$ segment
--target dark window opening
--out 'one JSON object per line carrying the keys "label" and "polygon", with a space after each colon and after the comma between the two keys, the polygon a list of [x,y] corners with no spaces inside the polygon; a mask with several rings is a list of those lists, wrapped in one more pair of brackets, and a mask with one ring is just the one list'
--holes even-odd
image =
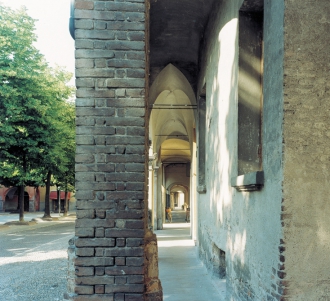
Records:
{"label": "dark window opening", "polygon": [[262,90],[263,68],[263,12],[252,12],[240,11],[239,16],[239,69],[238,92],[238,175],[242,175],[262,170],[262,133],[261,129],[262,121],[262,111],[263,95]]}

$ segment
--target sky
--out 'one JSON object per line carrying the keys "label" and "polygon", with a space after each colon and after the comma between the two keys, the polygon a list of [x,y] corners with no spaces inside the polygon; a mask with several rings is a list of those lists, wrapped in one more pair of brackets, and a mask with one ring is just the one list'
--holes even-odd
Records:
{"label": "sky", "polygon": [[[44,55],[50,66],[54,67],[56,64],[65,67],[67,71],[74,73],[74,41],[70,35],[69,30],[70,0],[0,0],[3,5],[16,9],[23,5],[27,8],[27,12],[32,18],[37,19],[35,24],[36,28],[35,32],[38,37],[38,41],[35,45],[38,50]],[[73,80],[69,83],[73,85]]]}

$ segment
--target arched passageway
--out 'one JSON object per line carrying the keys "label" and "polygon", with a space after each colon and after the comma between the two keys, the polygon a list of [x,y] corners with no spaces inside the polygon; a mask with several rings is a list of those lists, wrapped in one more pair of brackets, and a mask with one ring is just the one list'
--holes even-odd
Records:
{"label": "arched passageway", "polygon": [[[328,43],[324,33],[329,31],[329,6],[326,0],[317,1],[317,5],[310,5],[310,1],[216,0],[194,1],[189,0],[143,1],[76,1],[74,16],[76,27],[77,126],[76,187],[77,209],[75,269],[101,271],[90,277],[76,272],[74,292],[85,300],[106,299],[154,300],[162,294],[156,274],[148,268],[157,266],[157,261],[149,262],[156,256],[147,252],[147,246],[156,251],[156,241],[145,240],[152,236],[146,228],[146,149],[149,139],[149,205],[152,229],[163,233],[164,210],[168,193],[167,169],[185,166],[187,173],[181,174],[179,183],[188,187],[191,206],[192,236],[196,233],[196,211],[198,215],[198,236],[193,242],[206,266],[220,277],[226,272],[228,300],[263,299],[267,300],[292,299],[298,296],[307,300],[326,299],[329,274],[329,222],[330,206],[327,198],[328,178],[328,97],[329,69],[325,63],[329,58]],[[194,284],[189,278],[189,289],[179,285],[177,291],[185,293],[176,299],[183,301],[193,289],[202,285],[199,278]],[[164,285],[164,299],[175,300],[169,292],[174,290],[173,285]],[[171,280],[177,274],[178,266],[169,255],[168,263],[172,264]],[[217,296],[200,298],[195,292],[188,300],[218,300]],[[198,166],[196,170],[196,150],[195,127],[198,147]],[[165,244],[164,249],[173,251],[172,245]],[[198,114],[194,114],[197,97]],[[135,247],[134,254],[126,253]]]}
{"label": "arched passageway", "polygon": [[192,88],[185,76],[174,65],[169,64],[162,70],[154,81],[150,89],[149,105],[150,109],[149,138],[151,142],[149,152],[149,160],[150,164],[149,173],[149,209],[151,213],[151,221],[153,229],[158,230],[163,229],[163,224],[166,220],[166,208],[171,207],[172,210],[182,211],[185,218],[185,212],[189,206],[191,209],[191,201],[195,195],[190,191],[195,182],[194,165],[196,164],[195,159],[192,155],[195,148],[195,132],[194,134],[196,100]]}
{"label": "arched passageway", "polygon": [[[4,211],[7,212],[15,212],[19,210],[19,205],[18,198],[19,200],[18,194],[19,190],[17,187],[13,187],[9,189],[8,190],[6,193],[4,205]],[[29,211],[29,195],[25,190],[24,195],[24,211]]]}

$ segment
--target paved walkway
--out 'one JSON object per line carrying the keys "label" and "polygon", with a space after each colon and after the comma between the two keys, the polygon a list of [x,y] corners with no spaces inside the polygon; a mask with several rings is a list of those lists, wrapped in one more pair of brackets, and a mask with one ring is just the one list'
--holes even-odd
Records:
{"label": "paved walkway", "polygon": [[[8,222],[20,221],[19,220],[19,214],[17,213],[0,213],[0,225],[2,225]],[[30,221],[33,219],[37,219],[39,223],[44,221],[40,219],[44,216],[44,212],[24,212],[24,220],[26,221]],[[54,218],[59,218],[59,214],[57,213],[51,213],[51,216]],[[70,211],[69,210],[68,215],[75,215],[75,211]],[[60,217],[63,217],[63,213],[62,212]]]}
{"label": "paved walkway", "polygon": [[190,235],[190,223],[166,223],[163,230],[155,231],[158,239],[159,255],[159,267],[160,279],[162,284],[163,290],[164,301],[225,301],[225,289],[226,285],[225,280],[215,279],[211,278],[206,269],[197,256],[197,250]]}
{"label": "paved walkway", "polygon": [[[185,215],[184,211],[173,212],[173,223],[168,223],[164,224],[164,230],[155,231],[158,238],[160,279],[163,287],[163,301],[225,301],[225,288],[226,284],[224,280],[211,278],[206,269],[198,258],[197,253],[197,249],[190,235],[190,223],[185,223]],[[0,226],[6,222],[18,220],[18,214],[0,213]],[[43,212],[37,212],[35,213],[25,213],[25,220],[29,221],[35,218],[43,224],[39,219],[43,216]],[[52,217],[58,217],[58,214],[52,213]]]}

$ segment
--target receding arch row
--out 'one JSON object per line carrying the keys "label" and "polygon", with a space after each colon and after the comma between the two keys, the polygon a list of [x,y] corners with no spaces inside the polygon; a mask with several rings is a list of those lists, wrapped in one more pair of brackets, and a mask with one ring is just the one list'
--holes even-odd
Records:
{"label": "receding arch row", "polygon": [[193,129],[195,122],[193,109],[196,104],[196,99],[193,90],[185,76],[176,67],[171,64],[169,64],[162,70],[154,81],[150,89],[149,98],[149,105],[151,109],[149,129],[150,139],[152,141],[153,151],[157,153],[159,150],[162,143],[168,139],[179,139],[187,141],[191,144],[193,139]]}

